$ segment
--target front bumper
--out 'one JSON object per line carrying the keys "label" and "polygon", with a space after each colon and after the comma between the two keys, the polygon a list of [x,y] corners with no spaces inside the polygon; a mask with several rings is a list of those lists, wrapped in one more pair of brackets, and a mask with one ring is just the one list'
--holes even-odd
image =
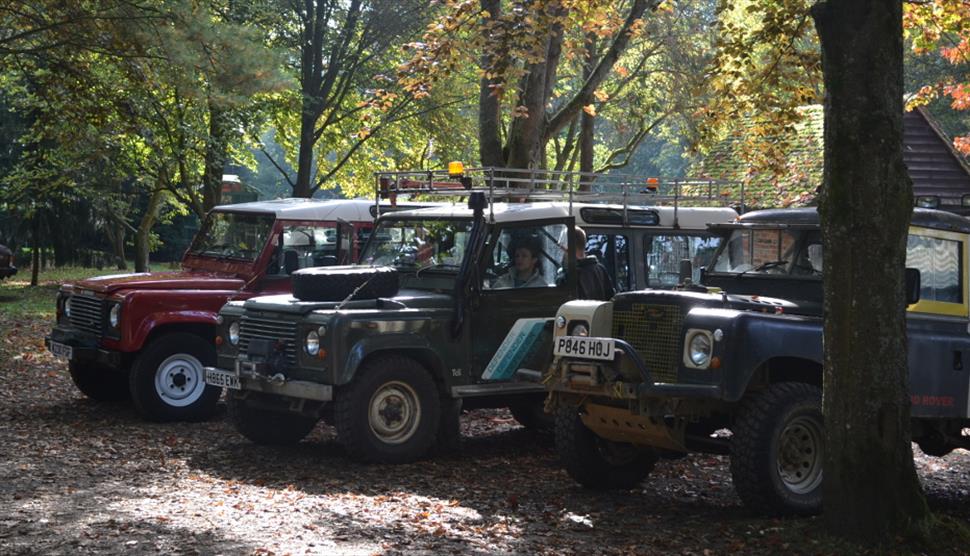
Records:
{"label": "front bumper", "polygon": [[[604,395],[609,397],[625,399],[650,398],[686,398],[719,399],[724,396],[720,384],[663,383],[655,381],[653,374],[637,351],[628,342],[618,339],[614,339],[616,346],[615,358],[627,357],[639,374],[641,379],[638,383],[623,382],[615,379],[620,375],[616,370],[617,360],[605,362],[588,359],[577,359],[570,357],[561,357],[557,363],[556,374],[557,379],[549,385],[552,391],[590,395]],[[604,377],[615,377],[608,380]]]}
{"label": "front bumper", "polygon": [[224,383],[209,382],[208,375],[210,371],[235,375],[238,379],[241,391],[250,391],[292,398],[325,402],[332,401],[333,397],[333,386],[309,381],[288,379],[283,373],[268,374],[266,363],[236,360],[235,368],[231,369],[212,367],[206,367],[207,383],[221,387]]}
{"label": "front bumper", "polygon": [[52,342],[63,344],[73,348],[73,356],[71,360],[77,362],[91,362],[119,369],[123,365],[124,355],[118,351],[105,349],[99,346],[99,339],[95,336],[60,326],[55,326],[49,336],[45,336],[45,347],[50,351]]}

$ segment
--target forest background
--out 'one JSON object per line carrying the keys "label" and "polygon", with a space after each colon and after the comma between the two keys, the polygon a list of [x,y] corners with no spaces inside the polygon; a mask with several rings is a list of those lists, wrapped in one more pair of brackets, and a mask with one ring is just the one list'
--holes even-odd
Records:
{"label": "forest background", "polygon": [[[800,107],[823,102],[818,42],[806,2],[747,0],[742,2],[625,0],[462,1],[380,0],[104,0],[67,3],[43,0],[0,6],[0,242],[12,247],[21,267],[85,265],[145,269],[150,262],[178,261],[205,211],[223,201],[223,174],[234,174],[260,198],[370,196],[374,171],[442,168],[452,159],[476,165],[605,172],[671,177],[710,175],[704,157],[730,137],[742,135],[743,147],[734,150],[749,170],[743,179],[769,188],[759,199],[764,207],[811,203],[816,183],[810,180],[795,188],[776,187],[792,169],[786,162],[786,142],[802,122]],[[967,83],[970,17],[961,1],[938,0],[905,5],[906,84],[910,105],[924,104],[961,152],[970,152],[970,87]]]}

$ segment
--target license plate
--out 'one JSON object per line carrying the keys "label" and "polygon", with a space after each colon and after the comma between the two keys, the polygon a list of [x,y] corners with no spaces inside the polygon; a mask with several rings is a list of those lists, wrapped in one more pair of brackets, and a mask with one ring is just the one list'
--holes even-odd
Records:
{"label": "license plate", "polygon": [[207,384],[219,387],[224,387],[237,390],[241,389],[239,377],[236,374],[216,369],[207,368],[205,374],[205,380]]}
{"label": "license plate", "polygon": [[50,350],[53,355],[60,358],[64,358],[69,360],[73,358],[73,347],[60,343],[51,341],[50,346]]}
{"label": "license plate", "polygon": [[554,345],[554,355],[559,356],[577,357],[591,359],[608,360],[612,360],[614,356],[615,343],[613,339],[572,336],[564,336],[556,339]]}

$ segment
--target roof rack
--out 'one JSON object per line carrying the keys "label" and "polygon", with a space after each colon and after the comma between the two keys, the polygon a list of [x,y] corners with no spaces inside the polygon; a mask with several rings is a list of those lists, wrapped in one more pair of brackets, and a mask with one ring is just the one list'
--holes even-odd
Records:
{"label": "roof rack", "polygon": [[485,192],[490,204],[496,200],[613,203],[626,205],[719,206],[744,207],[744,184],[709,179],[644,177],[624,174],[557,171],[553,170],[486,167],[465,169],[460,163],[451,163],[448,170],[391,171],[375,173],[377,198],[395,201],[398,195],[465,196],[474,191]]}

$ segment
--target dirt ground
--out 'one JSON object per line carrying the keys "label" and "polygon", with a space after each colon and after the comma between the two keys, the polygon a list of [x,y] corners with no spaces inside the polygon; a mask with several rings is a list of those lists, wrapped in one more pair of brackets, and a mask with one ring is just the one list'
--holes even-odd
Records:
{"label": "dirt ground", "polygon": [[[503,410],[476,411],[463,415],[464,446],[459,452],[404,466],[361,465],[350,462],[323,423],[301,444],[285,449],[255,446],[238,435],[222,416],[202,424],[153,424],[140,421],[130,406],[97,404],[84,398],[71,384],[64,364],[44,352],[42,341],[47,322],[7,318],[0,307],[0,554],[570,554],[875,554],[876,550],[850,547],[825,539],[818,519],[773,520],[755,517],[742,507],[732,488],[725,457],[696,456],[660,462],[654,474],[638,490],[616,493],[589,492],[577,486],[558,466],[551,440],[526,432]],[[944,458],[928,458],[917,451],[918,468],[933,510],[967,524],[970,519],[970,453],[960,450]],[[950,553],[970,553],[955,547]]]}

